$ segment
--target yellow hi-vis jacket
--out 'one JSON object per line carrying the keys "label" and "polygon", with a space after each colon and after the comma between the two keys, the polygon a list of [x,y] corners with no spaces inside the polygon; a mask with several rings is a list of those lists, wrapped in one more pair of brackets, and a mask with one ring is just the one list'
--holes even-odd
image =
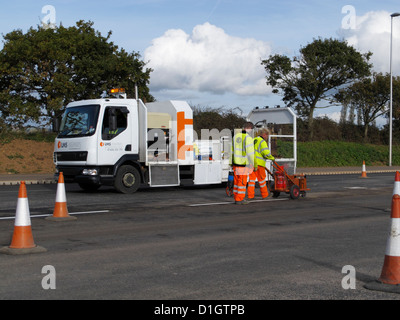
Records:
{"label": "yellow hi-vis jacket", "polygon": [[246,133],[241,132],[234,135],[232,143],[231,164],[237,166],[254,166],[255,155],[254,148],[254,142],[252,137]]}
{"label": "yellow hi-vis jacket", "polygon": [[193,149],[194,159],[197,160],[199,155],[200,154],[199,149],[196,143],[193,143]]}
{"label": "yellow hi-vis jacket", "polygon": [[254,139],[255,159],[256,163],[256,167],[260,166],[265,167],[266,165],[266,159],[273,160],[275,159],[272,155],[267,143],[262,137],[259,136]]}

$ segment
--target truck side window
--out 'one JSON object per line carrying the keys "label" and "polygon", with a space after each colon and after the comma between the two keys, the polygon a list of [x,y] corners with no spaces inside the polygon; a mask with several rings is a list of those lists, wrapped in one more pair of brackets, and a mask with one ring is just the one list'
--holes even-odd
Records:
{"label": "truck side window", "polygon": [[127,118],[128,112],[127,108],[121,107],[106,107],[104,114],[104,117],[102,127],[102,140],[110,140],[114,138],[127,129]]}

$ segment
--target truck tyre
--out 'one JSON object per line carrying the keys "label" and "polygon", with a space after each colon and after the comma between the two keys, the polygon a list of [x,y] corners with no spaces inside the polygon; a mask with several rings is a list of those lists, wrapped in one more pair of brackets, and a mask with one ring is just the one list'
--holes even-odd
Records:
{"label": "truck tyre", "polygon": [[128,165],[123,165],[118,169],[115,180],[114,185],[115,189],[120,192],[125,194],[129,194],[133,193],[137,191],[140,185],[140,175],[138,171],[135,167]]}

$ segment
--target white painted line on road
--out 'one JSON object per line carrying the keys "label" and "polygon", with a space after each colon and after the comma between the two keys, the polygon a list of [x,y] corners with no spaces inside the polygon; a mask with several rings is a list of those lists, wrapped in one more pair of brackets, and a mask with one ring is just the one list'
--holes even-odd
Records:
{"label": "white painted line on road", "polygon": [[110,210],[103,210],[99,211],[90,211],[82,212],[68,213],[71,215],[89,214],[92,213],[103,213],[110,212]]}
{"label": "white painted line on road", "polygon": [[264,199],[256,200],[252,200],[248,201],[251,203],[252,202],[263,202],[278,201],[282,201],[289,200],[289,198],[282,198],[278,199]]}
{"label": "white painted line on road", "polygon": [[[91,211],[81,212],[69,213],[69,215],[79,215],[83,214],[100,213],[105,213],[110,211],[108,210],[103,210],[101,211]],[[30,216],[31,218],[44,217],[52,216],[52,214],[40,214],[38,215],[32,215]],[[0,217],[0,220],[4,220],[15,219],[15,216],[12,216],[8,217]]]}
{"label": "white painted line on road", "polygon": [[[232,202],[223,202],[211,203],[195,204],[187,205],[191,207],[205,206],[220,205],[235,204],[235,203],[231,201]],[[266,202],[277,201],[290,200],[287,198],[284,198],[280,199],[270,199],[250,200],[249,203],[250,204],[254,202]]]}
{"label": "white painted line on road", "polygon": [[368,188],[365,187],[344,187],[345,189],[356,190],[363,189],[364,190]]}
{"label": "white painted line on road", "polygon": [[193,204],[187,206],[191,207],[204,206],[219,205],[233,204],[233,202],[220,202],[216,203],[211,203],[197,204]]}

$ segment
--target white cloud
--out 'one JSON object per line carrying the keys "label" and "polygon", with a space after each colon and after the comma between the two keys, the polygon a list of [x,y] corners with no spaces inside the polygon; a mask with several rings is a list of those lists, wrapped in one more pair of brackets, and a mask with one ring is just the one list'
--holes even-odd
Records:
{"label": "white cloud", "polygon": [[271,49],[268,43],[249,38],[241,38],[228,35],[224,30],[209,23],[205,23],[195,27],[190,35],[179,29],[170,29],[162,36],[153,40],[152,45],[144,51],[144,61],[149,61],[147,66],[153,69],[150,86],[153,91],[157,91],[169,89],[189,90],[207,92],[215,94],[234,93],[241,95],[264,95],[270,93],[271,89],[266,84],[265,79],[266,73],[261,63],[261,59],[266,59],[271,53]]}
{"label": "white cloud", "polygon": [[[385,11],[375,11],[366,13],[365,15],[356,17],[356,27],[348,30],[341,30],[340,34],[347,40],[349,44],[353,46],[358,50],[363,53],[370,51],[372,52],[371,62],[373,63],[374,71],[385,73],[390,71],[390,48],[391,20],[390,13]],[[400,72],[400,17],[393,19],[393,73],[398,75]]]}

